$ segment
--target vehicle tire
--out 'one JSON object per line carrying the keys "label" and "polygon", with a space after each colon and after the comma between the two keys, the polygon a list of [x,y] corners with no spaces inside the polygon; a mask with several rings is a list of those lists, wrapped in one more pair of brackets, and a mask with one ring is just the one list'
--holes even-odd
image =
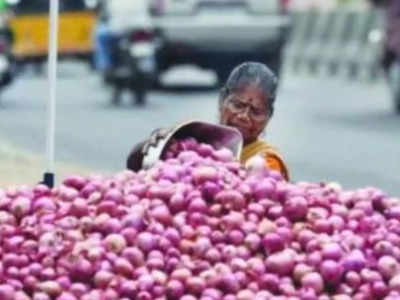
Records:
{"label": "vehicle tire", "polygon": [[163,84],[161,78],[161,74],[157,74],[153,80],[152,87],[153,89],[158,90],[162,90],[163,88]]}
{"label": "vehicle tire", "polygon": [[396,113],[400,115],[400,87],[398,84],[400,81],[400,67],[396,64],[395,63],[390,69],[387,74],[387,78],[390,90],[394,108]]}
{"label": "vehicle tire", "polygon": [[113,92],[112,98],[111,101],[112,105],[118,106],[119,104],[120,106],[122,95],[122,88],[118,87],[114,87]]}
{"label": "vehicle tire", "polygon": [[42,62],[37,62],[35,63],[34,63],[33,67],[34,69],[34,73],[39,76],[43,75],[44,73],[44,67]]}
{"label": "vehicle tire", "polygon": [[395,110],[396,114],[400,115],[400,102],[398,102],[397,104],[396,102]]}
{"label": "vehicle tire", "polygon": [[400,116],[400,91],[398,91],[396,95],[395,94],[393,98],[394,103],[394,107],[396,114],[399,114]]}
{"label": "vehicle tire", "polygon": [[356,79],[359,75],[360,71],[360,68],[358,64],[354,62],[351,62],[349,66],[348,73],[349,79],[353,79],[352,80]]}
{"label": "vehicle tire", "polygon": [[135,91],[134,94],[135,104],[141,106],[145,105],[146,103],[146,98],[147,94],[145,90],[138,90],[140,91]]}
{"label": "vehicle tire", "polygon": [[93,56],[91,56],[87,58],[87,63],[88,69],[90,72],[94,72],[98,70],[96,70],[96,65],[95,60]]}
{"label": "vehicle tire", "polygon": [[330,62],[328,70],[328,75],[330,76],[334,76],[338,74],[339,70],[339,64],[336,62],[332,62],[334,61]]}

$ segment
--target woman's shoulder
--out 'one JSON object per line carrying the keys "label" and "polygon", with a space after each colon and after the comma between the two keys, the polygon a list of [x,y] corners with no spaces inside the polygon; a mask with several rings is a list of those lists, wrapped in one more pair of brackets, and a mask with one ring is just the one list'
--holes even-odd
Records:
{"label": "woman's shoulder", "polygon": [[274,146],[266,141],[259,139],[252,143],[247,145],[243,148],[243,156],[248,156],[248,159],[249,158],[260,153],[266,153],[273,154],[281,158],[281,154],[279,152],[278,148]]}

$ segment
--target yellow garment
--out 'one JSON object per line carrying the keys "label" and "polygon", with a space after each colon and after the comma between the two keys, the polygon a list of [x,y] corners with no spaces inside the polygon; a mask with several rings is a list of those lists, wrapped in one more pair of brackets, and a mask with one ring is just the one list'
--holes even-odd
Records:
{"label": "yellow garment", "polygon": [[271,169],[279,171],[283,175],[286,180],[289,180],[289,173],[287,167],[282,158],[275,148],[270,145],[266,142],[261,140],[256,140],[256,141],[244,147],[240,159],[242,164],[245,164],[248,160],[256,155],[260,155],[264,157],[267,166]]}

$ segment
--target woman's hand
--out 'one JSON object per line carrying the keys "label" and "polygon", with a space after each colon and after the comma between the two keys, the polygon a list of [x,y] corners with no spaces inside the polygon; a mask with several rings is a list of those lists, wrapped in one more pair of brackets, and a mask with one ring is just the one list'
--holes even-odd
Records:
{"label": "woman's hand", "polygon": [[256,155],[249,159],[248,160],[245,164],[245,168],[251,173],[255,174],[264,172],[267,168],[266,159],[266,154],[263,155],[265,156],[260,155]]}

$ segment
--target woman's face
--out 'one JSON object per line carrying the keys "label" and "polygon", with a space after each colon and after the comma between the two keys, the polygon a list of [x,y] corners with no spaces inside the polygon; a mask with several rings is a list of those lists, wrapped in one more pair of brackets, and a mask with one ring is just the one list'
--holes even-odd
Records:
{"label": "woman's face", "polygon": [[237,128],[241,133],[246,144],[250,143],[256,140],[262,132],[267,124],[269,119],[269,112],[267,104],[269,100],[267,96],[263,93],[261,89],[254,85],[250,85],[242,88],[239,90],[231,94],[223,101],[221,109],[221,124]]}

